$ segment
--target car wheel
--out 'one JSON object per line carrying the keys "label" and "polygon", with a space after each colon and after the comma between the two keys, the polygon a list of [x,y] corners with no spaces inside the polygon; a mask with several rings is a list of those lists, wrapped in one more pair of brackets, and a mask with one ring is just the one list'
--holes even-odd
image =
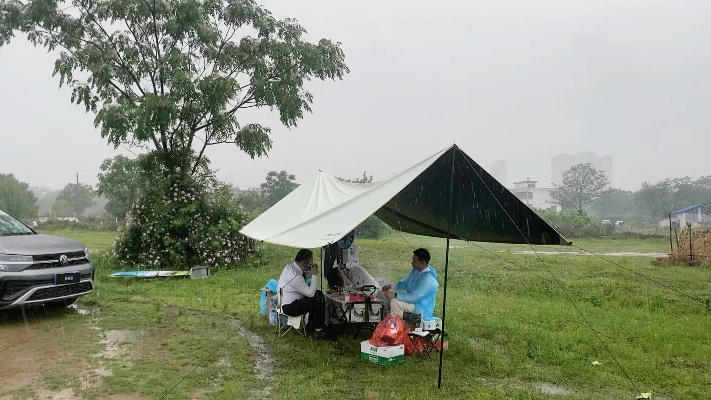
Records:
{"label": "car wheel", "polygon": [[70,298],[59,300],[47,302],[45,304],[46,307],[59,308],[61,308],[69,306],[73,304],[77,299],[75,296],[74,298]]}

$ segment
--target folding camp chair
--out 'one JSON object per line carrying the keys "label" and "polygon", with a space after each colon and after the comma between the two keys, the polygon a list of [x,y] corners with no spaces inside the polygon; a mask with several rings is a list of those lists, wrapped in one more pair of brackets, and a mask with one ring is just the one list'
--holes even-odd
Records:
{"label": "folding camp chair", "polygon": [[437,347],[437,343],[443,333],[439,328],[431,331],[413,331],[408,334],[409,340],[412,342],[414,349],[413,355],[417,355],[420,361],[425,358],[431,359],[431,353],[433,350],[438,353],[442,350]]}
{"label": "folding camp chair", "polygon": [[[308,313],[300,316],[290,316],[283,313],[282,306],[282,289],[278,287],[277,298],[277,304],[276,308],[277,316],[277,322],[276,326],[278,336],[283,337],[289,330],[293,329],[304,337],[306,336],[306,326],[308,319]],[[284,330],[284,324],[281,322],[286,318],[286,330]]]}

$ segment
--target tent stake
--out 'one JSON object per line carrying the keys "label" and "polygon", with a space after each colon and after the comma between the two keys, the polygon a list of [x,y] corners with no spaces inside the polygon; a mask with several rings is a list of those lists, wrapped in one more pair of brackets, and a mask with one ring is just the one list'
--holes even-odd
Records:
{"label": "tent stake", "polygon": [[442,370],[444,347],[444,334],[446,331],[446,310],[447,288],[448,267],[450,246],[451,226],[451,220],[453,197],[453,183],[456,149],[456,145],[452,149],[452,164],[450,174],[450,185],[449,202],[447,210],[447,225],[446,248],[445,259],[444,282],[443,307],[442,312],[442,333],[440,337],[439,366],[437,388],[441,389]]}

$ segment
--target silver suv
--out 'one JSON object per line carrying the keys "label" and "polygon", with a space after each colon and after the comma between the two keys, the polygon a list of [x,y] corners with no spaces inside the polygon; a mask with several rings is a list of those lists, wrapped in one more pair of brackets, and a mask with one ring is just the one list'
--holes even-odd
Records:
{"label": "silver suv", "polygon": [[12,216],[0,210],[0,309],[9,308],[29,304],[44,303],[48,305],[65,306],[73,303],[77,297],[93,292],[94,268],[90,260],[88,250],[80,241],[49,235],[39,234]]}

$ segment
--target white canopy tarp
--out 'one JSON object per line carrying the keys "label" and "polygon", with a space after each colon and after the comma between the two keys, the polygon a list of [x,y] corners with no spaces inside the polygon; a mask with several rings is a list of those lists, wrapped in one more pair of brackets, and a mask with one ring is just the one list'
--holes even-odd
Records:
{"label": "white canopy tarp", "polygon": [[351,231],[400,192],[444,153],[445,149],[419,163],[407,170],[384,182],[365,184],[343,182],[321,171],[312,179],[302,184],[280,201],[243,228],[240,233],[256,240],[293,247],[306,248],[318,248],[337,241]]}

